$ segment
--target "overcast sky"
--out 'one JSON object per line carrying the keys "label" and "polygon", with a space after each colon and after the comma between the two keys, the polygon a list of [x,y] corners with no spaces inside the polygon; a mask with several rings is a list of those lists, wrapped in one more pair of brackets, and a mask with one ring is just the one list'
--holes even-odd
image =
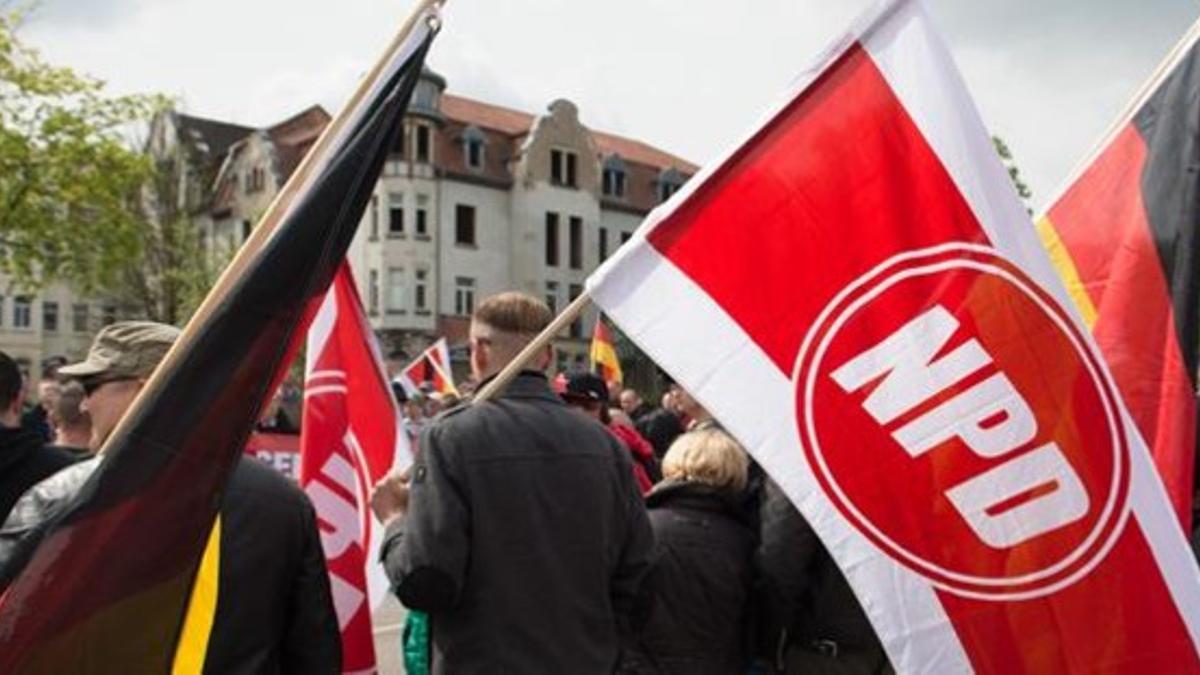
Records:
{"label": "overcast sky", "polygon": [[[868,0],[755,0],[748,2],[696,0],[448,0],[443,30],[428,63],[447,78],[451,92],[533,112],[562,96],[578,103],[585,125],[638,138],[703,164],[742,136],[821,47],[868,4]],[[104,78],[116,92],[157,91],[178,96],[185,111],[251,125],[266,125],[316,102],[334,113],[410,9],[409,0],[46,0],[24,28],[24,38],[52,61]],[[929,0],[930,12],[946,37],[988,127],[1008,141],[1040,207],[1057,192],[1073,166],[1103,134],[1154,67],[1200,13],[1199,0]]]}

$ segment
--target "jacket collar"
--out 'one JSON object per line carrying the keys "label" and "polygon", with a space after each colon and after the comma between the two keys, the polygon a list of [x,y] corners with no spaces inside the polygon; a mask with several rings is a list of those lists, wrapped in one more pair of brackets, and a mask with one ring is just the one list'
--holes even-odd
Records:
{"label": "jacket collar", "polygon": [[[500,397],[505,398],[520,398],[525,399],[534,398],[547,400],[562,403],[561,399],[553,391],[545,374],[539,371],[527,369],[523,370],[506,385]],[[479,384],[480,389],[493,378],[487,378]]]}
{"label": "jacket collar", "polygon": [[666,479],[655,486],[645,499],[647,507],[651,509],[668,505],[726,514],[739,520],[743,518],[739,504],[739,494],[698,483],[673,479]]}

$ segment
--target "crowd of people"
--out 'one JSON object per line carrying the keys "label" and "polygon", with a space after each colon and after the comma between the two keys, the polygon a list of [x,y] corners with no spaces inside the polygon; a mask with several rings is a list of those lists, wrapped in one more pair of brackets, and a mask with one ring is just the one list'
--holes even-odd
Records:
{"label": "crowd of people", "polygon": [[[428,613],[432,626],[427,665],[434,672],[612,672],[645,673],[889,672],[890,665],[849,585],[798,511],[701,404],[683,388],[671,383],[658,406],[649,406],[635,390],[611,391],[600,377],[582,371],[553,382],[544,375],[554,355],[547,346],[491,402],[448,409],[422,430],[415,465],[382,481],[372,493],[372,507],[387,529],[381,558],[397,596],[406,607]],[[475,383],[493,379],[552,319],[549,309],[533,297],[507,292],[479,304],[470,327],[471,367]]]}
{"label": "crowd of people", "polygon": [[[409,469],[391,474],[372,490],[371,507],[387,528],[380,560],[401,603],[429,617],[428,642],[416,656],[433,673],[883,673],[892,668],[849,584],[804,518],[781,490],[689,392],[670,382],[656,407],[632,389],[617,390],[589,371],[547,379],[554,350],[547,346],[492,400],[477,403],[452,395],[395,391],[417,458]],[[241,459],[222,498],[221,583],[206,672],[339,672],[340,642],[313,506],[296,486],[249,458]],[[39,405],[26,409],[28,382],[12,359],[0,352],[0,567],[11,577],[26,538],[70,499],[104,459],[95,455],[179,332],[166,325],[124,321],[102,330],[84,362],[49,364],[37,385]],[[521,293],[502,293],[479,304],[470,326],[471,383],[464,392],[495,377],[553,318],[545,303]],[[282,410],[279,392],[265,405],[259,427],[278,430],[299,428]]]}

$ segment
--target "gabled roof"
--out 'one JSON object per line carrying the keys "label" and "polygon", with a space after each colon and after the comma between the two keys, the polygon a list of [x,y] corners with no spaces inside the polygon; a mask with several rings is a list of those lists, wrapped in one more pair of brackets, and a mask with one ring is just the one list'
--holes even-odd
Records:
{"label": "gabled roof", "polygon": [[[440,105],[441,112],[447,119],[496,131],[509,136],[521,136],[529,132],[536,118],[531,114],[451,94],[442,94]],[[640,141],[609,133],[591,130],[592,139],[601,155],[619,154],[625,161],[639,163],[661,169],[674,167],[687,174],[694,174],[699,167],[683,159]]]}
{"label": "gabled roof", "polygon": [[180,113],[176,113],[179,140],[193,145],[211,158],[218,157],[226,152],[230,146],[255,130],[249,127]]}
{"label": "gabled roof", "polygon": [[315,105],[295,115],[268,128],[266,132],[271,141],[275,145],[279,164],[278,168],[281,182],[286,181],[297,167],[309,149],[331,121],[331,117],[320,105]]}

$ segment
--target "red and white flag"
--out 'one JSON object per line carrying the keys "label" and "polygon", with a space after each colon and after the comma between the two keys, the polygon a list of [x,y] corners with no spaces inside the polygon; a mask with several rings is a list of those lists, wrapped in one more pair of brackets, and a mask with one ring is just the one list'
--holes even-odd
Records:
{"label": "red and white flag", "polygon": [[445,394],[449,393],[458,394],[452,376],[447,339],[442,337],[430,346],[396,376],[396,381],[400,383],[408,394],[414,395],[422,392],[422,385],[426,385],[429,391]]}
{"label": "red and white flag", "polygon": [[385,596],[388,584],[377,561],[383,526],[375,519],[369,506],[369,491],[392,467],[410,464],[412,457],[373,334],[369,327],[347,265],[343,264],[309,329],[306,355],[304,405],[301,438],[300,484],[313,503],[317,514],[343,645],[343,673],[376,672],[371,612]]}
{"label": "red and white flag", "polygon": [[1004,171],[945,47],[916,1],[882,2],[824,55],[746,142],[697,177],[646,220],[633,240],[589,279],[589,293],[621,329],[722,421],[791,497],[843,569],[898,671],[1020,673],[1078,672],[1197,672],[1200,668],[1200,576],[1145,447],[1088,332],[1084,329]]}

